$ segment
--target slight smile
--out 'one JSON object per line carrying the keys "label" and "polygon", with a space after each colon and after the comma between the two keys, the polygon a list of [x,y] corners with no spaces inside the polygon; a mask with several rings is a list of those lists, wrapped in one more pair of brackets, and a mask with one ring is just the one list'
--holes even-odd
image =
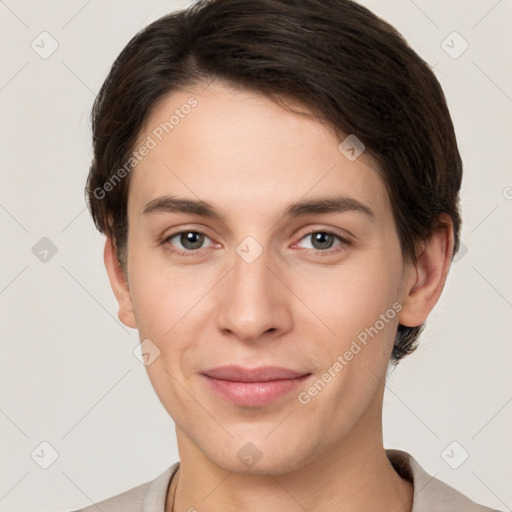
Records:
{"label": "slight smile", "polygon": [[291,392],[312,375],[311,373],[292,370],[287,368],[271,366],[246,369],[236,365],[229,365],[206,370],[201,373],[212,390],[236,405],[254,407],[264,406]]}

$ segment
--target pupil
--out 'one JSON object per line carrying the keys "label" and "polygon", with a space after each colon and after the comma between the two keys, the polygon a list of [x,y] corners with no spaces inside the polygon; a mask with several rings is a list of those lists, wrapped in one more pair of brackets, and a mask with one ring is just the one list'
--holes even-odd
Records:
{"label": "pupil", "polygon": [[190,232],[181,234],[181,242],[185,248],[191,249],[195,249],[200,248],[203,243],[204,239],[204,235],[194,232]]}
{"label": "pupil", "polygon": [[[333,236],[327,233],[320,232],[315,234],[313,238],[313,246],[318,249],[323,249],[330,248],[332,245],[333,240]],[[319,242],[321,247],[317,247],[317,242]],[[326,240],[331,243],[329,243],[328,242],[326,246]]]}

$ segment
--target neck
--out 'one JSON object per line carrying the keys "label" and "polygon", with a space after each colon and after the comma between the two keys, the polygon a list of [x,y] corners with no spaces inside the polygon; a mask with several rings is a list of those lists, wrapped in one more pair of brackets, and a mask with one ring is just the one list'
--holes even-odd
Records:
{"label": "neck", "polygon": [[177,427],[177,437],[180,450],[180,466],[178,483],[175,494],[173,512],[183,512],[192,510],[207,510],[211,512],[254,512],[264,510],[271,512],[295,512],[300,509],[317,512],[369,512],[378,509],[382,510],[382,504],[386,504],[386,510],[410,512],[412,508],[413,485],[400,477],[387,458],[382,442],[382,430],[380,415],[377,422],[380,428],[376,431],[375,417],[368,419],[367,425],[359,424],[338,446],[316,455],[314,459],[297,469],[283,474],[248,474],[226,471],[209,460],[185,434],[182,430]]}

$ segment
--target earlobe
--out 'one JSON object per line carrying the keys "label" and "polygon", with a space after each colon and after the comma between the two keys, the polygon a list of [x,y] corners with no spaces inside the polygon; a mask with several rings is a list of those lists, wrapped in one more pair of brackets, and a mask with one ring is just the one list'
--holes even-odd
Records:
{"label": "earlobe", "polygon": [[117,256],[115,246],[111,238],[107,237],[104,249],[104,262],[112,289],[119,305],[118,316],[121,322],[127,326],[136,329],[136,324],[131,295],[126,276],[124,271],[120,265]]}
{"label": "earlobe", "polygon": [[406,283],[402,305],[402,309],[399,316],[399,323],[405,326],[414,327],[421,325],[426,319],[439,299],[446,281],[451,262],[454,242],[453,237],[453,224],[449,215],[443,214],[439,217],[440,223],[429,240],[425,241],[418,255],[414,268],[410,268],[410,276]]}

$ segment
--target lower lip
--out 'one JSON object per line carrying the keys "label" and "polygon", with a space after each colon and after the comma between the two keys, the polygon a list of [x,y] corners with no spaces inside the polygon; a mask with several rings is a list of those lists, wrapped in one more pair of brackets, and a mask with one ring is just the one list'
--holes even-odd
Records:
{"label": "lower lip", "polygon": [[254,407],[263,406],[269,404],[294,390],[308,378],[312,375],[308,374],[298,378],[278,380],[263,382],[237,382],[217,379],[204,375],[211,389],[212,389],[224,398],[237,405]]}

